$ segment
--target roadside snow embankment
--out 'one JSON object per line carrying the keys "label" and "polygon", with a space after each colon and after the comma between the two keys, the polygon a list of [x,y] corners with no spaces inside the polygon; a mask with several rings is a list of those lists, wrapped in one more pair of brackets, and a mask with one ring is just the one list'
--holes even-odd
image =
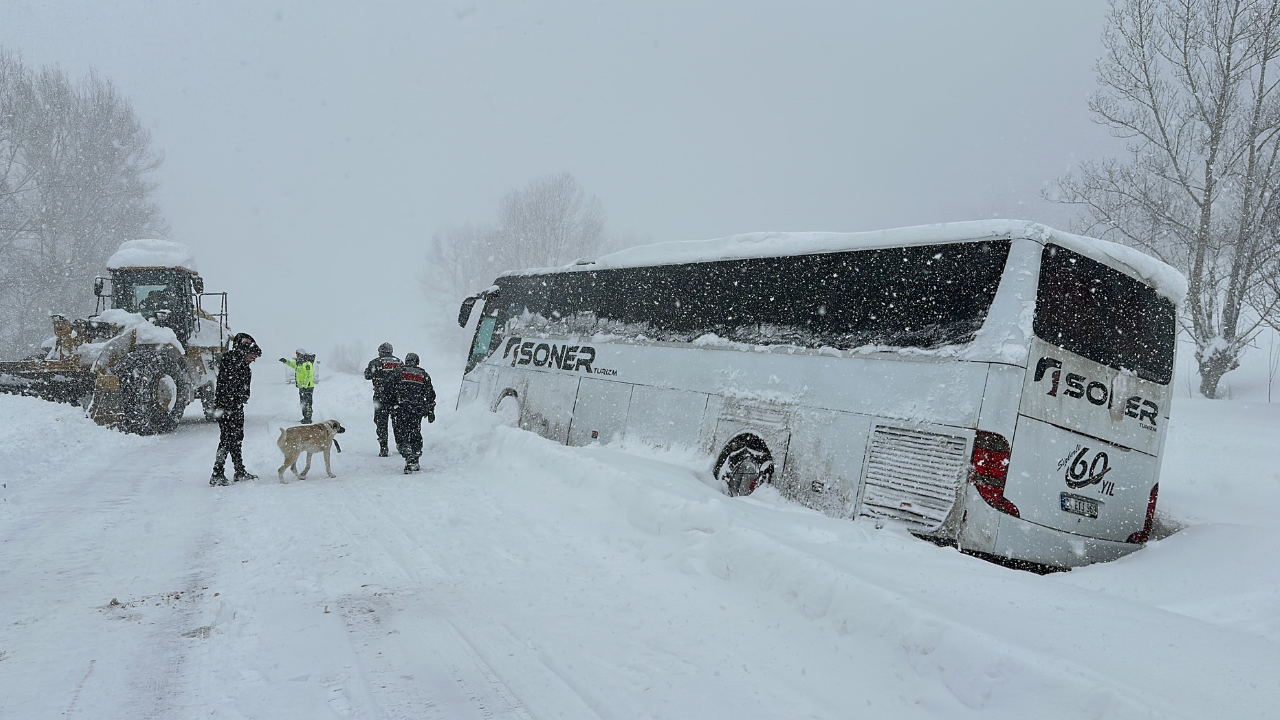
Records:
{"label": "roadside snow embankment", "polygon": [[46,717],[73,707],[96,716],[378,717],[1097,718],[1264,717],[1280,702],[1276,562],[1279,534],[1249,499],[1270,497],[1277,483],[1270,433],[1280,429],[1280,413],[1195,403],[1174,409],[1160,508],[1188,528],[1118,561],[1046,577],[1011,570],[920,541],[893,525],[831,518],[785,501],[770,487],[744,499],[721,495],[702,456],[641,446],[565,447],[510,426],[511,418],[475,407],[453,410],[457,377],[438,370],[437,423],[424,425],[423,472],[404,476],[401,458],[378,458],[368,383],[353,375],[326,376],[316,391],[316,419],[338,418],[347,429],[330,478],[316,466],[305,481],[277,482],[279,427],[298,423],[298,391],[260,365],[247,413],[245,459],[260,480],[212,489],[206,482],[219,429],[194,413],[171,435],[141,439],[94,426],[75,408],[0,395],[0,471],[20,492],[0,508],[0,614],[16,620],[0,626],[0,688],[0,716]]}
{"label": "roadside snow embankment", "polygon": [[82,466],[85,459],[99,456],[105,448],[147,444],[143,439],[98,426],[79,407],[49,402],[31,397],[0,394],[0,505],[21,503],[25,492],[48,480],[56,480],[66,464]]}
{"label": "roadside snow embankment", "polygon": [[[647,458],[608,447],[567,448],[509,427],[491,427],[492,415],[467,409],[428,432],[438,492],[455,499],[469,492],[487,511],[474,514],[454,505],[451,515],[425,520],[452,524],[466,545],[443,540],[439,557],[462,585],[515,593],[538,610],[545,627],[527,630],[538,646],[610,659],[600,670],[578,668],[593,686],[617,685],[619,666],[648,679],[681,685],[680,695],[703,697],[686,708],[691,716],[711,716],[735,703],[707,689],[720,685],[726,647],[768,660],[771,676],[756,688],[807,710],[792,714],[831,717],[848,708],[851,677],[858,677],[856,695],[884,703],[903,697],[947,717],[993,712],[1000,716],[1043,706],[1043,698],[1055,697],[1055,710],[1041,717],[1176,717],[1219,709],[1246,712],[1251,706],[1247,690],[1280,655],[1265,639],[1204,622],[1208,618],[1165,603],[1151,605],[1134,596],[1134,587],[1150,579],[1142,568],[1159,557],[1139,552],[1105,588],[1074,580],[1075,573],[1044,577],[1006,569],[919,541],[895,527],[830,518],[789,503],[769,487],[748,499],[721,496],[697,459],[650,449]],[[628,662],[617,628],[630,638],[649,637],[692,667],[676,682],[655,667]],[[1161,646],[1162,658],[1134,663],[1135,647]],[[558,627],[546,619],[579,612]],[[1177,564],[1153,572],[1178,577]],[[1169,674],[1184,679],[1176,688],[1166,687]],[[628,712],[654,712],[638,705]]]}
{"label": "roadside snow embankment", "polygon": [[1101,591],[1247,635],[1280,643],[1280,536],[1280,529],[1274,519],[1280,496],[1280,404],[1178,397],[1175,401],[1161,474],[1159,508],[1184,529],[1116,562],[1091,566],[1069,574],[1062,581]]}

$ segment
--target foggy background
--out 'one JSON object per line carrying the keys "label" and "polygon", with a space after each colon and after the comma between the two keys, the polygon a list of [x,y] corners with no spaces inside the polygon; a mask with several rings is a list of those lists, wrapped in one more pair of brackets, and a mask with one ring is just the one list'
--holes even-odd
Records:
{"label": "foggy background", "polygon": [[748,231],[855,231],[945,221],[1011,216],[1065,227],[1069,209],[1040,201],[1040,190],[1081,160],[1105,154],[1117,145],[1087,114],[1106,7],[1104,0],[1045,3],[1009,1],[799,2],[408,2],[234,1],[173,3],[126,0],[92,3],[7,0],[0,4],[0,43],[32,65],[57,64],[76,79],[95,69],[127,96],[166,161],[152,177],[173,240],[192,246],[209,290],[229,290],[232,328],[254,333],[272,359],[302,344],[323,357],[335,344],[360,341],[372,358],[377,342],[391,340],[402,355],[430,341],[431,327],[448,328],[457,308],[428,307],[420,288],[426,242],[442,225],[491,221],[499,198],[533,179],[566,170],[603,203],[607,231],[617,244],[710,238]]}

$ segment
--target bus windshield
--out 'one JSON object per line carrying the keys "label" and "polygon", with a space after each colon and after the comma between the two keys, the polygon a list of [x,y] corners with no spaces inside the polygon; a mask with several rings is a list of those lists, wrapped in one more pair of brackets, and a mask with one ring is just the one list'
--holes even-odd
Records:
{"label": "bus windshield", "polygon": [[1131,371],[1142,379],[1166,385],[1171,381],[1176,337],[1176,311],[1173,303],[1157,294],[1152,288],[1125,274],[1065,248],[1051,244],[1043,250],[1034,324],[1035,335],[1054,345],[1115,369]]}

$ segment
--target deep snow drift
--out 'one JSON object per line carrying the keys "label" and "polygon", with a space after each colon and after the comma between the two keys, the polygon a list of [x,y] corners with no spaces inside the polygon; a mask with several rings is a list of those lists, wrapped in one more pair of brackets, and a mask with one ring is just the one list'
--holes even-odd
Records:
{"label": "deep snow drift", "polygon": [[445,359],[426,357],[441,396],[438,422],[426,426],[422,474],[404,476],[398,458],[377,459],[368,383],[352,375],[325,376],[316,391],[316,419],[339,418],[347,428],[330,480],[317,457],[307,480],[277,483],[277,428],[296,421],[296,393],[273,363],[258,362],[248,415],[246,457],[259,482],[215,489],[206,484],[218,433],[193,407],[175,435],[139,438],[96,427],[74,408],[0,394],[0,717],[190,718],[698,718],[995,717],[1026,718],[1267,717],[1280,705],[1280,534],[1271,518],[1280,496],[1280,403],[1177,399],[1161,483],[1161,513],[1186,528],[1120,561],[1044,577],[1007,569],[917,540],[891,525],[834,520],[783,501],[768,488],[749,498],[726,498],[713,487],[703,459],[641,448],[566,448],[510,427],[497,414],[452,410],[459,370]]}

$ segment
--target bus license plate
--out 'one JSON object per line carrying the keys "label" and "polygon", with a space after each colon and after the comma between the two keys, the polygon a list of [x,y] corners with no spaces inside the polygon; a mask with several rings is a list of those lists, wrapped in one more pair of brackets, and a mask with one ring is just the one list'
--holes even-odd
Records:
{"label": "bus license plate", "polygon": [[1067,512],[1092,518],[1097,518],[1099,503],[1092,499],[1067,493],[1060,494],[1061,509]]}

